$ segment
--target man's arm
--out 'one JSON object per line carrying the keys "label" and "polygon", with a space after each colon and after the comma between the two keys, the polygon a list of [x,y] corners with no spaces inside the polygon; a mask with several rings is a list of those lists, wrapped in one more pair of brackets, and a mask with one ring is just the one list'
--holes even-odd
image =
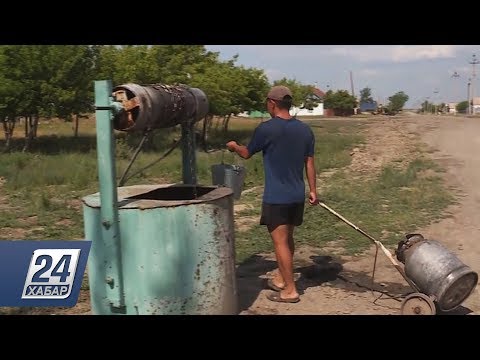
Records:
{"label": "man's arm", "polygon": [[305,157],[305,169],[308,182],[310,190],[309,195],[309,203],[312,205],[317,205],[319,202],[316,185],[316,174],[314,157],[315,143],[315,136],[310,128],[310,139],[306,150]]}
{"label": "man's arm", "polygon": [[235,152],[241,157],[245,159],[249,159],[251,156],[246,146],[237,144],[235,141],[230,141],[226,145],[229,151]]}
{"label": "man's arm", "polygon": [[316,174],[314,158],[313,156],[307,156],[305,160],[305,169],[308,183],[310,191],[309,194],[309,201],[312,205],[318,203],[318,199],[316,185]]}
{"label": "man's arm", "polygon": [[245,146],[237,144],[236,141],[231,141],[226,144],[229,151],[236,152],[241,158],[248,159],[257,152],[258,152],[264,149],[266,145],[266,139],[265,132],[261,126],[261,125],[256,128],[250,141],[248,145],[249,146]]}

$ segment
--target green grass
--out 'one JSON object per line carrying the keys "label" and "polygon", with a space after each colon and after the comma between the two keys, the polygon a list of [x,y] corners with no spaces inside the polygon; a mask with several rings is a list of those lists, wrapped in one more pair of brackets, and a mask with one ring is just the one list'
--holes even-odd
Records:
{"label": "green grass", "polygon": [[[331,208],[372,236],[386,245],[394,245],[408,233],[444,216],[443,211],[446,207],[454,202],[454,197],[445,189],[440,176],[421,177],[421,172],[428,169],[435,171],[438,167],[435,163],[420,158],[412,161],[405,170],[397,169],[390,166],[385,167],[377,179],[353,182],[342,170],[331,176],[328,186],[321,195],[325,203]],[[306,244],[321,248],[331,241],[336,241],[346,254],[358,254],[371,245],[371,241],[326,210],[319,206],[315,207],[306,206],[303,225],[297,228],[295,235],[296,244]],[[239,252],[238,257],[240,261],[250,256],[252,252],[272,251],[272,245],[266,229],[256,224],[250,230],[237,234]],[[258,203],[256,208],[248,214],[259,216],[260,210]]]}
{"label": "green grass", "polygon": [[[54,123],[49,122],[38,128],[43,133],[33,142],[29,153],[22,153],[23,139],[19,138],[14,139],[11,152],[2,154],[0,158],[0,178],[4,179],[1,193],[8,194],[8,207],[0,206],[0,226],[28,230],[28,237],[34,239],[83,238],[83,218],[81,201],[82,197],[98,191],[98,176],[96,146],[96,138],[90,129],[83,130],[78,138],[73,138],[69,123]],[[125,185],[182,182],[181,151],[179,147],[165,159],[128,180]],[[156,131],[146,144],[129,172],[131,174],[155,161],[169,149],[174,139],[179,139],[180,131],[176,128]],[[223,160],[227,163],[239,163],[239,159],[228,152],[217,151],[206,153],[199,149],[197,153],[197,174],[199,182],[203,184],[211,184],[211,166],[219,163]],[[117,132],[115,145],[117,179],[122,176],[141,138],[140,134],[129,134]],[[254,127],[258,122],[254,122],[240,127],[233,122],[230,133],[212,130],[210,144],[211,148],[224,148],[227,141],[234,139],[241,143],[247,143]],[[246,164],[248,171],[245,183],[246,187],[258,185],[263,181],[262,157],[257,156]],[[0,234],[0,238],[9,238],[8,233]],[[68,220],[72,223],[65,227],[63,220]],[[21,221],[30,217],[36,217],[31,221]],[[4,142],[0,141],[0,148]]]}
{"label": "green grass", "polygon": [[[401,239],[405,234],[442,216],[444,208],[454,200],[443,186],[439,173],[441,169],[433,162],[421,158],[413,160],[406,169],[401,169],[397,163],[388,164],[376,179],[354,181],[341,170],[351,162],[350,150],[366,141],[359,132],[368,122],[363,119],[346,121],[308,121],[316,137],[316,165],[319,173],[331,169],[340,169],[327,182],[321,194],[327,204],[372,235],[391,245]],[[91,129],[84,130],[77,139],[73,138],[69,124],[53,124],[49,123],[43,128],[44,134],[34,142],[30,153],[21,153],[22,140],[14,140],[13,151],[0,155],[0,176],[5,181],[1,189],[3,195],[8,195],[6,207],[0,203],[0,227],[20,228],[28,231],[28,237],[32,239],[66,239],[83,237],[82,197],[98,191],[96,140]],[[243,162],[229,153],[221,150],[227,141],[233,140],[246,145],[258,121],[246,122],[232,122],[229,132],[212,131],[209,141],[210,147],[219,151],[205,153],[200,148],[197,152],[197,173],[200,184],[211,184],[210,166],[221,162],[243,164],[247,170],[245,189],[263,185],[263,164],[261,154]],[[370,241],[320,207],[311,207],[306,205],[304,224],[296,230],[297,243],[321,247],[330,241],[335,241],[349,253],[358,253],[370,245]],[[181,152],[179,147],[169,156],[157,164],[129,180],[125,185],[177,182],[181,181]],[[265,228],[255,225],[246,231],[236,230],[237,262],[241,261],[256,253],[272,250],[272,245]],[[159,158],[180,135],[177,128],[157,132],[148,142],[131,169],[132,173]],[[140,139],[139,135],[117,133],[116,149],[117,177],[121,176]],[[253,208],[242,211],[239,216],[259,216],[262,191],[242,195],[240,203],[252,204]],[[8,234],[0,234],[0,238],[8,238]]]}

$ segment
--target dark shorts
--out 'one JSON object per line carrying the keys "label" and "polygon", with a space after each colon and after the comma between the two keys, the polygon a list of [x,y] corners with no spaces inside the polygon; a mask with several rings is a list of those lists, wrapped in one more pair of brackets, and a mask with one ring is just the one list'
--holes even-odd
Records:
{"label": "dark shorts", "polygon": [[262,211],[260,221],[260,225],[271,225],[276,226],[285,224],[298,226],[302,224],[303,222],[304,206],[304,202],[300,203],[288,204],[274,204],[262,203]]}

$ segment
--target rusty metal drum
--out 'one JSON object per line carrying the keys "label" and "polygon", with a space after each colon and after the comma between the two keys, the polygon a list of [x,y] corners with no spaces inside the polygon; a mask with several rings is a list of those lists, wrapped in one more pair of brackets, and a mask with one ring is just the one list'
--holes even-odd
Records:
{"label": "rusty metal drum", "polygon": [[[88,265],[88,273],[93,314],[106,315],[120,314],[135,315],[229,315],[238,314],[238,304],[235,271],[234,225],[233,216],[233,191],[228,187],[197,186],[177,184],[127,186],[118,188],[118,204],[120,235],[117,243],[102,238],[101,198],[98,193],[86,196],[83,200],[86,238],[93,240]],[[107,291],[112,281],[108,279],[107,268],[118,265],[123,291],[125,306],[120,308],[112,306],[113,300]],[[120,261],[117,265],[109,249],[113,246],[119,246]]]}
{"label": "rusty metal drum", "polygon": [[161,84],[141,85],[130,83],[113,87],[113,96],[115,101],[122,104],[124,110],[119,112],[114,116],[113,123],[115,129],[121,131],[142,131],[154,129],[173,127],[187,121],[196,122],[205,117],[208,111],[209,106],[207,98],[203,91],[197,88],[191,88],[184,85],[169,85]]}

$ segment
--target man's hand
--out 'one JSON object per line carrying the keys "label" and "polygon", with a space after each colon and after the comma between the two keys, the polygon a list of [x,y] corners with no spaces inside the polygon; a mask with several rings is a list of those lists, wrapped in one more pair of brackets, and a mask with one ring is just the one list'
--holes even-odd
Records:
{"label": "man's hand", "polygon": [[237,141],[231,141],[226,144],[227,149],[231,152],[235,151],[235,150],[238,145],[236,142]]}
{"label": "man's hand", "polygon": [[321,201],[320,200],[318,197],[316,192],[310,192],[309,195],[309,201],[310,205],[319,205],[317,204]]}

